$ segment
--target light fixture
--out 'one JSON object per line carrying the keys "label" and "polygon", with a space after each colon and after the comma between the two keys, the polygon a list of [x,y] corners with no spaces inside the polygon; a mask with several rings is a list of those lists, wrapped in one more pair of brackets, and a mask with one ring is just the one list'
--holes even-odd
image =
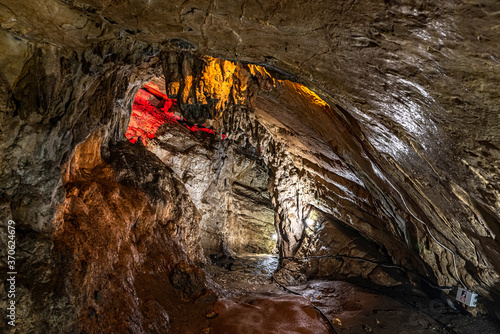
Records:
{"label": "light fixture", "polygon": [[277,234],[275,233],[273,234],[272,235],[272,239],[276,241],[278,238]]}
{"label": "light fixture", "polygon": [[312,218],[307,218],[306,221],[306,225],[309,227],[313,226],[315,224],[315,220],[311,219]]}

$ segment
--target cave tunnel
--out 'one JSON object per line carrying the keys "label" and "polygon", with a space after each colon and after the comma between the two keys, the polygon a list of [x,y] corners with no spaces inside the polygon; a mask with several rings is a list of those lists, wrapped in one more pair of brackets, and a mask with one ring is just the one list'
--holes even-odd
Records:
{"label": "cave tunnel", "polygon": [[202,333],[206,334],[433,333],[500,333],[500,164],[500,123],[499,1],[251,1],[47,1],[43,2],[0,0],[0,143],[1,298],[2,312],[1,333]]}

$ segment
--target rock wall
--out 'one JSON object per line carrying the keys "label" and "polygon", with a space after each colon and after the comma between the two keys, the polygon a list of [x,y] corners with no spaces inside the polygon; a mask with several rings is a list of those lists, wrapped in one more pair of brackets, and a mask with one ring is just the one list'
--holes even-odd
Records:
{"label": "rock wall", "polygon": [[258,156],[244,149],[232,146],[215,135],[193,132],[179,124],[166,124],[159,129],[155,138],[148,143],[147,148],[161,159],[184,183],[201,216],[202,244],[207,256],[232,255],[239,253],[271,253],[275,247],[276,243],[272,236],[274,232],[274,213],[267,187],[268,183],[267,169]]}
{"label": "rock wall", "polygon": [[[202,121],[215,119],[215,125],[227,134],[229,139],[237,143],[248,142],[257,150],[273,173],[271,192],[276,213],[276,225],[281,237],[279,244],[281,257],[295,256],[303,243],[306,234],[305,221],[307,207],[311,205],[356,229],[365,238],[383,247],[383,252],[388,254],[393,262],[443,286],[448,286],[470,280],[466,286],[494,285],[496,274],[491,270],[482,271],[487,276],[474,278],[468,271],[471,267],[465,264],[471,259],[459,254],[468,248],[459,249],[448,242],[445,249],[440,243],[448,238],[416,215],[414,207],[408,206],[408,194],[400,187],[396,188],[397,180],[391,178],[386,159],[364,136],[364,127],[345,110],[337,104],[330,106],[316,94],[302,85],[285,80],[274,81],[264,69],[256,71],[251,67],[240,65],[233,66],[232,78],[217,73],[209,75],[214,65],[210,63],[187,72],[191,78],[201,78],[194,87],[202,87],[206,95],[212,86],[222,85],[219,81],[234,83],[224,96],[214,98],[213,106],[226,105],[220,117],[216,110],[207,114],[203,110],[209,108],[199,97],[191,101],[191,112],[198,110]],[[236,77],[245,77],[242,87],[254,87],[241,99],[231,98],[231,92],[246,91],[240,88],[240,81]],[[482,290],[483,295],[491,300],[496,293],[496,288]],[[219,60],[219,72],[224,72],[228,62]],[[228,99],[226,103],[218,102],[217,98]],[[442,216],[431,216],[441,221]],[[392,279],[387,279],[387,284],[393,284]],[[361,276],[367,276],[371,272],[366,272]]]}
{"label": "rock wall", "polygon": [[[182,98],[188,101],[194,122],[198,117],[201,122],[211,121],[214,126],[227,134],[229,142],[261,157],[272,173],[270,189],[276,214],[276,225],[281,237],[279,243],[281,257],[295,256],[304,241],[306,228],[305,222],[312,205],[362,232],[365,238],[374,240],[388,249],[398,262],[418,267],[415,257],[408,251],[401,253],[402,244],[393,244],[393,237],[398,238],[404,234],[397,222],[377,208],[377,204],[361,180],[312,126],[320,122],[333,126],[332,132],[346,133],[350,130],[337,115],[333,122],[324,116],[334,116],[335,112],[315,94],[303,86],[286,80],[275,80],[265,69],[251,65],[233,64],[229,61],[206,58],[197,61],[204,66],[192,67],[176,76],[175,87],[185,87],[183,80],[194,82],[189,94]],[[339,136],[338,146],[345,150],[357,144],[353,139]],[[215,96],[211,93],[226,84],[225,94]],[[185,58],[178,57],[179,63],[186,68]],[[214,102],[211,106],[206,104],[207,99]],[[168,131],[170,139],[176,136]],[[225,106],[220,115],[220,105]],[[213,110],[208,115],[205,110]],[[234,97],[239,91],[239,98]]]}
{"label": "rock wall", "polygon": [[247,147],[237,147],[235,148],[230,148],[228,156],[231,172],[228,182],[232,185],[230,190],[229,207],[230,208],[226,226],[229,236],[228,242],[230,249],[232,248],[241,252],[252,253],[265,253],[269,254],[275,251],[276,245],[276,240],[272,239],[275,234],[274,210],[268,188],[269,178],[267,166],[263,163],[262,159],[251,149]]}
{"label": "rock wall", "polygon": [[[140,144],[120,143],[108,148],[104,161],[101,157],[102,132],[94,132],[86,141],[78,146],[65,171],[63,184],[67,194],[55,223],[52,256],[60,272],[57,288],[61,294],[70,297],[68,308],[73,314],[65,319],[54,319],[60,326],[66,324],[60,332],[108,333],[115,332],[162,332],[178,326],[179,316],[175,314],[179,307],[184,307],[180,295],[176,296],[176,288],[188,288],[185,283],[178,287],[167,284],[176,263],[182,262],[200,264],[204,259],[199,240],[199,216],[181,181],[175,178],[164,164]],[[162,295],[153,297],[144,293],[144,284],[163,287]],[[163,300],[164,295],[175,295],[178,299],[177,309]]]}
{"label": "rock wall", "polygon": [[[0,196],[0,216],[3,222],[11,219],[16,222],[17,240],[17,270],[20,274],[16,286],[17,313],[19,318],[17,329],[26,332],[33,331],[64,330],[68,324],[64,319],[72,319],[73,313],[70,297],[65,294],[63,288],[68,278],[62,265],[53,258],[55,219],[59,204],[64,202],[66,195],[62,180],[63,166],[71,156],[76,145],[84,140],[94,129],[103,128],[106,142],[120,136],[120,128],[125,125],[130,112],[126,104],[134,94],[133,90],[136,85],[156,71],[155,60],[151,61],[155,52],[154,48],[126,39],[104,44],[96,44],[91,48],[84,50],[60,48],[44,43],[29,43],[25,40],[10,39],[12,55],[6,82],[4,100],[0,114],[1,121]],[[5,274],[6,265],[2,259],[1,268]],[[1,255],[4,260],[6,248],[2,248]],[[12,38],[2,32],[2,38]],[[6,240],[3,228],[1,240]],[[2,303],[6,303],[6,296],[2,295]]]}
{"label": "rock wall", "polygon": [[393,264],[384,244],[379,244],[365,237],[354,228],[328,214],[318,211],[315,207],[310,207],[307,213],[305,235],[302,243],[295,256],[282,258],[280,269],[276,275],[277,279],[291,283],[304,282],[308,279],[315,278],[326,278],[338,280],[355,279],[363,278],[381,286],[394,286],[406,281],[408,277],[418,282],[420,277],[418,273],[413,271],[409,268],[398,267]]}

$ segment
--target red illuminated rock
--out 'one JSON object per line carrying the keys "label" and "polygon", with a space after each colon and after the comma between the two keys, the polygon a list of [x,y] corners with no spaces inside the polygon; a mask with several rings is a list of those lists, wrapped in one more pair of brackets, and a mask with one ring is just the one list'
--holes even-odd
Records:
{"label": "red illuminated rock", "polygon": [[207,128],[203,125],[199,126],[195,124],[188,125],[178,111],[177,103],[175,99],[169,99],[167,95],[159,91],[159,87],[152,82],[149,82],[137,92],[134,101],[130,121],[125,135],[130,142],[135,143],[140,137],[145,147],[150,139],[154,138],[158,129],[162,124],[169,123],[178,123],[180,120],[187,128],[193,132],[199,131],[211,134],[215,134],[215,130]]}
{"label": "red illuminated rock", "polygon": [[125,135],[130,142],[135,143],[140,137],[145,146],[149,139],[154,138],[156,132],[161,125],[167,122],[176,123],[181,117],[176,115],[172,110],[176,103],[174,99],[168,99],[168,97],[155,88],[151,82],[139,90],[136,95],[133,105],[131,118]]}

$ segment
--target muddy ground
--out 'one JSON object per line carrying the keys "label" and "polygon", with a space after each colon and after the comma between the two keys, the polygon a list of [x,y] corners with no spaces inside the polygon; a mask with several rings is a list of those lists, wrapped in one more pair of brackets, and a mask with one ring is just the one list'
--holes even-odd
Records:
{"label": "muddy ground", "polygon": [[[289,287],[287,292],[272,280],[272,275],[278,264],[277,257],[269,255],[245,255],[234,259],[205,268],[217,293],[221,297],[208,317],[212,319],[210,327],[205,329],[205,333],[220,334],[298,333],[296,334],[337,333],[363,334],[367,333],[390,334],[428,334],[432,333],[463,334],[473,333],[496,334],[500,333],[500,324],[495,320],[482,316],[474,317],[464,309],[454,309],[449,306],[444,295],[436,291],[431,298],[408,284],[389,289],[376,287],[365,282],[352,282],[317,280],[308,281],[305,285]],[[326,316],[333,326],[333,330],[322,315],[314,309],[314,306]]]}

